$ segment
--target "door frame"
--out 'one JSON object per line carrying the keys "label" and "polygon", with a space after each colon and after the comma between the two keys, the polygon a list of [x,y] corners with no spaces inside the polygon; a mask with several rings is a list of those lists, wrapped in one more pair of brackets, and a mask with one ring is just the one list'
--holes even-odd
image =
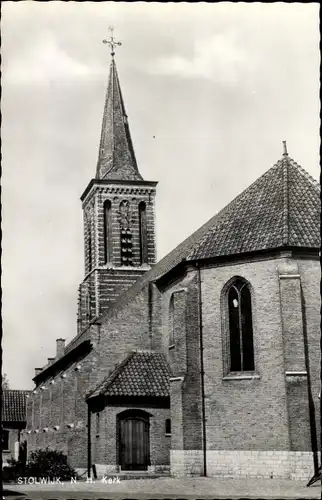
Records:
{"label": "door frame", "polygon": [[143,410],[139,409],[129,409],[124,411],[123,411],[117,415],[116,422],[116,448],[117,464],[120,471],[126,469],[122,469],[121,461],[122,463],[121,449],[121,422],[125,420],[134,419],[143,420],[147,425],[148,432],[147,441],[148,439],[147,454],[146,469],[147,471],[150,464],[150,420],[151,414]]}

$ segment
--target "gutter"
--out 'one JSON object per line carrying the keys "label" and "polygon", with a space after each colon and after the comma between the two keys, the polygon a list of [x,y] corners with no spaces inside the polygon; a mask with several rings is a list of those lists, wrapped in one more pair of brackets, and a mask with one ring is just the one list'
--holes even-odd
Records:
{"label": "gutter", "polygon": [[198,284],[198,298],[199,320],[199,337],[200,359],[200,369],[201,389],[202,411],[202,429],[203,451],[203,476],[206,477],[207,475],[207,456],[206,443],[207,445],[206,436],[206,427],[205,404],[204,377],[204,373],[203,344],[203,332],[202,309],[202,299],[201,278],[201,274],[200,267],[199,263],[196,263],[197,274]]}

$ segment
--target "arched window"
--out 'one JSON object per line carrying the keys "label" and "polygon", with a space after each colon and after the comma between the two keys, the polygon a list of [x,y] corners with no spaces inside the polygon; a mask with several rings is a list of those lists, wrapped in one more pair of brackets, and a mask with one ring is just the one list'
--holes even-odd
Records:
{"label": "arched window", "polygon": [[145,263],[147,263],[148,259],[147,248],[147,233],[146,212],[146,206],[145,202],[140,202],[139,205],[139,219],[140,241],[140,261],[141,265]]}
{"label": "arched window", "polygon": [[227,292],[229,323],[229,371],[233,372],[246,371],[254,371],[255,367],[254,362],[253,330],[252,317],[251,295],[249,287],[245,280],[237,277],[230,285]]}
{"label": "arched window", "polygon": [[169,319],[168,323],[169,327],[169,348],[174,346],[175,344],[175,335],[174,312],[174,295],[172,294],[169,305]]}
{"label": "arched window", "polygon": [[87,321],[91,319],[91,311],[90,294],[88,290],[87,290],[85,294],[85,307]]}
{"label": "arched window", "polygon": [[112,263],[113,258],[112,257],[113,250],[112,231],[112,212],[111,203],[108,199],[104,203],[104,257],[105,263]]}
{"label": "arched window", "polygon": [[89,233],[87,242],[88,250],[87,249],[88,257],[88,271],[90,272],[92,269],[92,243],[91,232],[91,228],[89,228]]}

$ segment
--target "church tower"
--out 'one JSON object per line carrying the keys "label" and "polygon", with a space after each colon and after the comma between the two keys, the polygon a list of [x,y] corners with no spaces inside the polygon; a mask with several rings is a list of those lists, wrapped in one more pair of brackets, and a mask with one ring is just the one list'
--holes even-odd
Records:
{"label": "church tower", "polygon": [[96,174],[95,178],[90,181],[81,198],[84,218],[84,237],[85,277],[79,288],[78,317],[78,334],[90,323],[107,310],[112,303],[156,262],[155,232],[155,195],[157,182],[145,181],[139,171],[135,155],[114,57],[115,45],[121,45],[114,40],[113,34],[107,43],[111,46],[112,54],[108,85],[104,108]]}

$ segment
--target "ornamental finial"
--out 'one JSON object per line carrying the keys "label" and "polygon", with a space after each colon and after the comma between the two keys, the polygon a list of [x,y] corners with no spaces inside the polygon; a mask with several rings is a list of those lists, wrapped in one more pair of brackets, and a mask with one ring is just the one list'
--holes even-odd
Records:
{"label": "ornamental finial", "polygon": [[116,46],[120,46],[123,44],[119,41],[115,40],[114,35],[114,27],[110,25],[109,30],[111,33],[110,39],[106,40],[105,38],[102,42],[109,45],[111,49],[111,55],[113,59],[116,52],[114,51]]}
{"label": "ornamental finial", "polygon": [[287,145],[286,146],[286,141],[282,141],[283,143],[283,156],[288,156]]}

